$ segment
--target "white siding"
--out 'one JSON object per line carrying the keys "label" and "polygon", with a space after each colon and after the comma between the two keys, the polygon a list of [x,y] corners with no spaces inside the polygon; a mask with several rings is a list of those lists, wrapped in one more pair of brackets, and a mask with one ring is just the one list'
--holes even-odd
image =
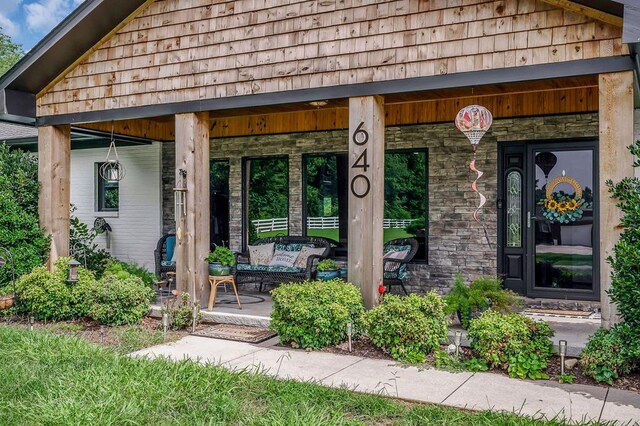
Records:
{"label": "white siding", "polygon": [[[106,160],[107,148],[94,149],[73,150],[71,154],[71,203],[77,207],[75,214],[81,221],[92,227],[96,217],[104,217],[112,227],[110,251],[114,257],[124,261],[133,260],[151,271],[155,270],[153,253],[157,242],[161,235],[161,216],[162,212],[161,191],[161,143],[148,145],[118,148],[119,158],[126,168],[126,175],[119,185],[119,212],[96,212],[96,193],[95,163]],[[105,248],[106,239],[103,233],[96,241]]]}

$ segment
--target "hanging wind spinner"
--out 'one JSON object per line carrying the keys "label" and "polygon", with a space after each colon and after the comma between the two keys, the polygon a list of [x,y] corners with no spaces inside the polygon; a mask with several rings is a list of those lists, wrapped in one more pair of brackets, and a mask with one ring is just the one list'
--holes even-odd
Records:
{"label": "hanging wind spinner", "polygon": [[[477,148],[481,139],[491,126],[493,119],[491,112],[483,106],[475,105],[471,105],[461,109],[456,116],[455,123],[458,129],[468,138],[471,143],[473,152],[473,158],[469,166],[470,170],[477,173],[477,177],[473,182],[471,186],[474,192],[478,194],[480,201],[479,205],[473,213],[474,220],[479,223],[478,213],[486,203],[486,197],[478,191],[477,184],[478,180],[482,177],[483,173],[476,168],[476,158]],[[489,247],[491,244],[485,227],[482,224]]]}

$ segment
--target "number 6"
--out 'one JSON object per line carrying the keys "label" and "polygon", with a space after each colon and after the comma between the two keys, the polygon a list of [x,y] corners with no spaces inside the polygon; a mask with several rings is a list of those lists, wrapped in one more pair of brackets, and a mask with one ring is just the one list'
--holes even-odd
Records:
{"label": "number 6", "polygon": [[[361,128],[364,126],[364,122],[361,122],[354,132],[352,139],[355,144],[360,146],[364,145],[368,142],[369,136],[368,132]],[[363,140],[359,141],[358,139],[358,135],[362,135],[363,136]]]}

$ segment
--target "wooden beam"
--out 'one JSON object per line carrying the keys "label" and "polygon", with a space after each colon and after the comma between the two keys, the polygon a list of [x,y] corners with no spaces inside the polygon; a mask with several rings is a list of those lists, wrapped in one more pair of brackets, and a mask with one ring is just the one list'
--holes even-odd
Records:
{"label": "wooden beam", "polygon": [[69,256],[70,224],[70,126],[47,126],[38,128],[38,179],[40,183],[39,209],[40,225],[51,238],[50,252],[47,264],[49,270],[53,270],[54,263],[60,257]]}
{"label": "wooden beam", "polygon": [[608,24],[621,28],[623,27],[623,18],[609,13],[567,0],[542,0],[543,2],[553,6],[556,6],[570,11],[575,12]]}
{"label": "wooden beam", "polygon": [[123,120],[111,122],[85,123],[74,126],[92,130],[97,130],[109,133],[113,131],[116,135],[123,135],[148,139],[156,141],[175,141],[174,121],[163,122],[149,119],[135,119],[133,120]]}
{"label": "wooden beam", "polygon": [[180,170],[186,171],[186,215],[176,224],[177,248],[177,289],[190,293],[192,300],[198,302],[201,306],[207,303],[209,294],[208,277],[208,266],[204,260],[209,252],[210,207],[209,202],[209,120],[208,113],[188,113],[175,115],[176,129],[176,182],[181,182]]}
{"label": "wooden beam", "polygon": [[599,126],[599,172],[600,230],[600,282],[601,294],[602,326],[608,328],[620,321],[615,304],[611,300],[607,292],[611,286],[611,265],[604,259],[613,254],[614,245],[618,242],[620,233],[621,213],[616,205],[616,201],[611,198],[605,182],[610,179],[617,183],[625,177],[634,176],[633,157],[627,149],[634,139],[633,71],[619,73],[601,74],[599,78],[599,97],[600,103]]}
{"label": "wooden beam", "polygon": [[384,102],[381,96],[354,97],[349,100],[349,195],[348,203],[349,209],[349,231],[348,245],[349,255],[348,262],[349,280],[360,287],[366,308],[371,308],[378,304],[378,285],[383,281],[383,227],[384,199],[384,153],[385,147]]}

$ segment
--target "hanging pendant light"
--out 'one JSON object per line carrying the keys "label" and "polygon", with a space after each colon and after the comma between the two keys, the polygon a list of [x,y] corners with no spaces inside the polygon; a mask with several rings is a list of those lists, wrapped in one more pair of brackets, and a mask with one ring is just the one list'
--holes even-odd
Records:
{"label": "hanging pendant light", "polygon": [[[124,165],[120,163],[115,143],[113,127],[112,128],[111,139],[106,161],[100,166],[99,173],[102,179],[109,183],[116,183],[124,179],[126,172]],[[113,150],[113,158],[111,155]]]}

